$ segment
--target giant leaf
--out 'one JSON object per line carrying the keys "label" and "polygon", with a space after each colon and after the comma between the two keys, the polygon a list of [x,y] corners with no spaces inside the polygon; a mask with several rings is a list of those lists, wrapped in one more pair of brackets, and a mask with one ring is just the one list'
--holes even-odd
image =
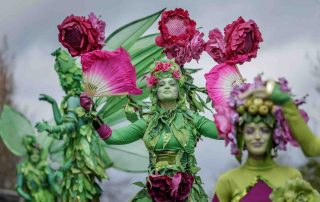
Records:
{"label": "giant leaf", "polygon": [[158,18],[164,9],[161,10],[149,16],[139,19],[121,27],[112,33],[106,40],[106,44],[104,48],[108,50],[114,50],[119,47],[121,46],[128,50],[133,46],[133,45],[146,31]]}
{"label": "giant leaf", "polygon": [[148,167],[149,163],[149,159],[148,154],[143,142],[141,141],[137,141],[126,145],[121,145],[119,146],[115,145],[109,146],[111,145],[106,145],[106,149],[113,163],[113,167],[119,170],[120,170],[128,172],[147,172]]}
{"label": "giant leaf", "polygon": [[26,135],[34,135],[35,133],[33,129],[32,125],[28,119],[20,113],[15,110],[9,106],[5,105],[1,114],[0,121],[0,134],[2,139],[4,143],[13,154],[20,156],[26,155],[26,151],[22,143],[23,137]]}

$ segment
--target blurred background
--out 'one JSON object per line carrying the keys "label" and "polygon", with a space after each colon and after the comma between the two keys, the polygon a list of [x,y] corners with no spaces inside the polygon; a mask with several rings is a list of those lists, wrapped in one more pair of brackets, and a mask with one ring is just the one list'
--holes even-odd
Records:
{"label": "blurred background", "polygon": [[[39,93],[49,94],[59,102],[62,100],[63,93],[59,85],[58,78],[53,68],[54,60],[50,53],[59,47],[57,26],[67,16],[71,14],[87,16],[92,11],[106,22],[106,36],[121,26],[139,18],[149,15],[164,8],[171,9],[180,7],[188,10],[191,18],[195,20],[207,38],[209,30],[216,28],[222,29],[241,15],[245,20],[253,19],[259,27],[264,39],[256,59],[239,67],[241,73],[248,81],[252,81],[253,77],[260,73],[264,72],[264,78],[276,78],[285,76],[297,97],[302,97],[308,94],[307,103],[303,108],[309,113],[310,117],[309,125],[316,134],[320,134],[320,0],[303,1],[299,0],[276,0],[260,1],[240,0],[236,1],[204,0],[193,1],[181,0],[177,1],[161,0],[139,0],[135,1],[125,0],[32,0],[1,0],[0,15],[0,110],[4,103],[9,104],[26,116],[33,124],[43,119],[48,120],[52,119],[51,106],[38,100]],[[224,148],[224,142],[204,138],[199,142],[196,152],[198,164],[201,168],[200,175],[203,180],[205,189],[210,198],[213,194],[215,182],[221,173],[237,165],[236,161],[230,154],[229,148]],[[144,181],[146,174],[140,174],[126,173],[112,169],[108,169],[109,180],[103,181],[103,191],[102,201],[128,201],[140,188],[131,184],[136,181]],[[307,159],[298,148],[289,147],[287,152],[280,152],[278,159],[280,163],[300,168],[317,189],[320,190],[320,165],[317,158]],[[20,160],[11,154],[1,142],[0,149],[0,186],[2,190],[14,189],[15,164]],[[199,86],[205,86],[204,74],[210,70],[216,63],[205,51],[198,63],[192,62],[185,66],[203,69],[195,75],[195,83]],[[156,23],[146,34],[158,32]],[[212,112],[206,112],[205,116],[212,120]],[[8,191],[9,195],[15,193]]]}

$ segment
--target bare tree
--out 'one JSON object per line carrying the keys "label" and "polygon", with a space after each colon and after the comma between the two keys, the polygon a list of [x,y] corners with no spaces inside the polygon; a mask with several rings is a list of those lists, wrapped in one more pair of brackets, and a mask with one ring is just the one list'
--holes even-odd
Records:
{"label": "bare tree", "polygon": [[[1,45],[0,46],[0,113],[5,103],[6,105],[12,105],[12,98],[14,87],[13,74],[14,60],[12,56],[10,56],[8,49],[8,42],[5,36]],[[0,188],[5,189],[13,189],[15,185],[16,173],[16,165],[20,159],[13,155],[7,148],[1,140],[0,142]]]}

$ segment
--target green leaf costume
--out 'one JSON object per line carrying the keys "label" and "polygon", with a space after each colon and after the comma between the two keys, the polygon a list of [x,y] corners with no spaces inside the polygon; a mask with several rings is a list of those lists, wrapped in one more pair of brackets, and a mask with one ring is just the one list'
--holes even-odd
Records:
{"label": "green leaf costume", "polygon": [[55,120],[57,125],[51,126],[45,122],[36,124],[39,131],[46,130],[57,138],[64,138],[64,164],[61,169],[62,181],[62,201],[98,201],[101,193],[101,189],[96,181],[106,178],[105,169],[111,166],[111,162],[104,148],[103,143],[96,135],[91,124],[92,118],[86,114],[80,106],[79,94],[83,91],[81,83],[82,77],[81,70],[76,64],[74,59],[65,51],[59,49],[52,54],[56,57],[55,69],[59,76],[61,85],[66,93],[66,95],[63,99],[61,105],[61,113],[59,110],[55,101],[50,97],[46,95],[42,95],[40,99],[47,101],[52,105]]}

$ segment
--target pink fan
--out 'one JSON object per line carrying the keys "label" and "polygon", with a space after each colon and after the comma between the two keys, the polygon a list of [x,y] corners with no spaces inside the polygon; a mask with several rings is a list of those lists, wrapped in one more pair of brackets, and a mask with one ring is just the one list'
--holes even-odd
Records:
{"label": "pink fan", "polygon": [[215,106],[220,105],[225,105],[227,104],[227,100],[233,88],[233,86],[243,83],[243,79],[242,79],[241,75],[236,66],[232,65],[229,65],[225,63],[224,63],[217,65],[213,68],[212,68],[210,72],[205,74],[206,82],[206,88],[208,92],[208,94],[212,101]]}
{"label": "pink fan", "polygon": [[137,88],[136,83],[136,74],[134,66],[131,64],[130,57],[126,50],[119,48],[114,51],[98,50],[90,52],[81,56],[81,61],[83,74],[84,88],[88,96],[92,97],[96,97],[110,95],[137,94],[141,94],[142,90]]}

